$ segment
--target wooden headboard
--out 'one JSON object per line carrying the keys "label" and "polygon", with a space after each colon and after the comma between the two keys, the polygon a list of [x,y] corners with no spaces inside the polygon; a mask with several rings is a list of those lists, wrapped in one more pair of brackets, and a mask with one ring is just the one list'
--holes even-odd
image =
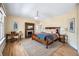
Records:
{"label": "wooden headboard", "polygon": [[57,32],[60,36],[60,27],[45,27],[45,29],[50,29],[48,30],[53,29],[57,29]]}

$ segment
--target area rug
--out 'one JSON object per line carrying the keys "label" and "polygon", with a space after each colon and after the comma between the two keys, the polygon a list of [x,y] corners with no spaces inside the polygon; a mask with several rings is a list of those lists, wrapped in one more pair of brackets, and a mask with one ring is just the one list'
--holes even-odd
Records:
{"label": "area rug", "polygon": [[47,50],[45,45],[38,42],[34,40],[33,41],[30,37],[30,39],[24,39],[19,42],[21,45],[25,50],[26,52],[27,50],[28,55],[31,56],[50,56],[50,54],[55,52],[59,47],[63,45],[61,42],[57,41],[53,43],[50,45],[49,46]]}

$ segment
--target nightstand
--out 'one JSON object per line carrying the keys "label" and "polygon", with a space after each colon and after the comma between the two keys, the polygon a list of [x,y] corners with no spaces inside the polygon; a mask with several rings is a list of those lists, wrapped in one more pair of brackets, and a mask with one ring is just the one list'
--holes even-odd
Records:
{"label": "nightstand", "polygon": [[65,35],[60,35],[60,37],[59,41],[63,43],[65,43]]}

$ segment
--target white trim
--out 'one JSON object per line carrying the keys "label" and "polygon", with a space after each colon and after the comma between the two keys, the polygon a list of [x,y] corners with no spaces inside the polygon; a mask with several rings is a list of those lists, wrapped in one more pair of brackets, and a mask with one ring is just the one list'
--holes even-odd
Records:
{"label": "white trim", "polygon": [[6,16],[4,12],[2,7],[0,7],[0,11],[2,12],[3,16]]}
{"label": "white trim", "polygon": [[[2,7],[0,7],[0,11],[2,12],[3,16],[6,16],[4,12]],[[0,40],[0,46],[2,44],[5,39],[5,37]]]}
{"label": "white trim", "polygon": [[1,40],[0,41],[0,46],[2,44],[5,39],[5,37]]}

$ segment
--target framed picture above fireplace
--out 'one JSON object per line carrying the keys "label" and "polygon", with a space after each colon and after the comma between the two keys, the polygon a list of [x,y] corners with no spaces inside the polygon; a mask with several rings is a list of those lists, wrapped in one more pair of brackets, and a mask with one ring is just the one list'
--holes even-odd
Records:
{"label": "framed picture above fireplace", "polygon": [[34,26],[31,25],[27,26],[27,29],[33,29],[33,27]]}

